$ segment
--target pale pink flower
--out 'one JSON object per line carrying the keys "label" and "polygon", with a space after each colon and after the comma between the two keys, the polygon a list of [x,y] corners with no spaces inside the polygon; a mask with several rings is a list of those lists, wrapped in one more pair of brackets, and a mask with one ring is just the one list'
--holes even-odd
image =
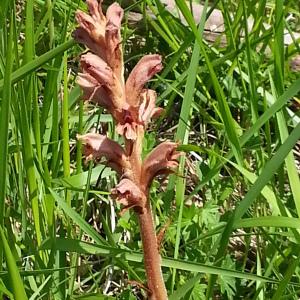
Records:
{"label": "pale pink flower", "polygon": [[145,127],[147,126],[150,121],[152,117],[158,117],[163,111],[163,109],[159,107],[156,107],[156,100],[157,96],[155,91],[150,89],[148,89],[143,91],[141,95],[141,100],[142,98],[139,108],[139,115],[138,113],[139,118],[139,122]]}

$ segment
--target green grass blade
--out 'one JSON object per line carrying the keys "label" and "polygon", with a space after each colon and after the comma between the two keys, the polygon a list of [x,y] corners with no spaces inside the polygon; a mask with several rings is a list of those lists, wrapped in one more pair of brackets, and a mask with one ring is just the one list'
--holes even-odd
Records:
{"label": "green grass blade", "polygon": [[[58,238],[56,245],[55,243],[56,250],[90,254],[97,254],[103,256],[108,256],[142,264],[143,262],[143,257],[142,253],[116,248],[111,247],[103,245],[97,245],[76,240],[68,239],[62,239]],[[253,281],[257,281],[275,283],[279,283],[279,281],[274,279],[243,272],[203,264],[181,260],[170,258],[162,257],[162,267],[175,268],[179,270],[208,274],[213,274],[238,278]],[[47,250],[52,247],[52,242],[49,240],[42,245],[41,249]],[[300,287],[300,284],[292,282],[290,284]]]}
{"label": "green grass blade", "polygon": [[7,265],[9,278],[10,279],[10,283],[12,287],[12,290],[14,297],[15,300],[24,300],[28,299],[26,294],[22,280],[13,255],[11,251],[3,230],[2,226],[0,226],[0,235],[2,242],[3,247]]}
{"label": "green grass blade", "polygon": [[[8,39],[7,54],[6,59],[5,72],[4,79],[5,87],[2,92],[2,99],[0,115],[0,139],[2,142],[0,149],[0,227],[4,225],[5,206],[6,192],[7,173],[8,151],[8,141],[9,125],[10,115],[11,93],[11,77],[13,61],[13,19],[11,18],[9,27],[10,31]],[[3,250],[0,245],[0,271],[2,268]]]}
{"label": "green grass blade", "polygon": [[[285,273],[283,278],[278,286],[278,287],[272,298],[272,300],[282,299],[282,296],[290,281],[295,271],[299,266],[300,259],[300,255],[297,255],[299,256],[295,259],[292,259],[292,261],[288,263],[288,267]],[[298,250],[299,252],[299,249]]]}
{"label": "green grass blade", "polygon": [[[175,139],[181,142],[187,143],[188,137],[189,127],[192,108],[193,98],[200,56],[200,45],[197,43],[195,43],[191,60],[188,71],[188,75],[183,99],[181,108],[180,117],[176,134]],[[176,187],[176,202],[179,207],[177,222],[176,237],[174,253],[174,258],[178,259],[180,241],[181,237],[181,231],[182,223],[181,225],[184,203],[185,189],[185,185],[186,181],[183,177],[185,174],[184,168],[185,162],[185,158],[181,156],[178,172],[181,176],[177,178]],[[205,18],[206,14],[207,6],[208,2],[206,0],[205,5],[199,26],[199,34],[202,35],[203,34]],[[172,279],[171,291],[173,291],[175,285],[176,271],[177,270],[173,270]]]}
{"label": "green grass blade", "polygon": [[267,216],[263,217],[257,217],[242,219],[236,222],[234,226],[234,228],[243,228],[262,227],[266,227],[287,228],[291,228],[300,229],[300,220],[297,218],[286,217],[280,216]]}

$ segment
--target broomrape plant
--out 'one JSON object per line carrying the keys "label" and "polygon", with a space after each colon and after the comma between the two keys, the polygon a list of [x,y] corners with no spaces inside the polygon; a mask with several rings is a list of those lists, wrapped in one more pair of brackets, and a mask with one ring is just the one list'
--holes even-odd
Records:
{"label": "broomrape plant", "polygon": [[123,13],[122,9],[116,2],[109,6],[105,16],[102,11],[101,6],[102,1],[92,0],[87,0],[89,14],[79,11],[75,14],[79,26],[73,34],[77,41],[87,46],[91,51],[81,56],[80,63],[82,71],[79,75],[77,81],[83,91],[83,99],[91,101],[105,108],[113,117],[116,123],[116,132],[124,137],[124,147],[104,135],[93,133],[76,136],[84,145],[85,157],[99,161],[104,158],[107,165],[116,171],[120,178],[119,182],[112,192],[112,196],[123,205],[123,211],[132,208],[138,217],[143,248],[146,274],[149,293],[148,298],[154,300],[167,299],[167,294],[161,271],[159,251],[149,196],[149,190],[154,177],[161,174],[168,174],[178,166],[178,158],[180,154],[176,149],[178,145],[174,142],[166,141],[157,146],[146,158],[142,161],[142,144],[145,132],[150,121],[161,113],[162,109],[155,106],[156,94],[154,90],[144,88],[145,84],[157,73],[162,70],[161,56],[156,54],[144,56],[133,69],[125,82],[124,77],[124,66],[120,32]]}

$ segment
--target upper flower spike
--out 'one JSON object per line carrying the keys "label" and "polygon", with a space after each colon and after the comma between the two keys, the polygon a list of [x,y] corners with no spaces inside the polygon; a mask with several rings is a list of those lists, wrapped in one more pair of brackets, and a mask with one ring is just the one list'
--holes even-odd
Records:
{"label": "upper flower spike", "polygon": [[130,74],[125,85],[124,80],[123,71],[124,67],[121,40],[121,24],[123,16],[123,11],[118,3],[114,3],[108,7],[105,17],[101,8],[102,1],[98,4],[97,0],[87,0],[89,10],[89,14],[80,11],[76,13],[76,18],[79,24],[79,28],[74,33],[75,38],[80,42],[85,44],[91,49],[93,53],[88,53],[81,56],[81,65],[82,73],[79,74],[77,82],[83,90],[83,99],[90,100],[106,108],[112,115],[116,121],[116,128],[118,133],[125,136],[127,140],[136,140],[138,128],[142,126],[145,128],[152,118],[159,115],[163,109],[155,107],[156,94],[153,90],[144,90],[144,85],[158,72],[162,69],[161,56],[156,54],[148,55],[142,57]]}
{"label": "upper flower spike", "polygon": [[107,8],[106,18],[104,15],[101,8],[102,1],[98,4],[97,0],[87,0],[89,11],[89,15],[81,11],[76,12],[76,19],[80,27],[74,31],[74,36],[77,41],[84,44],[103,59],[116,73],[117,77],[121,81],[123,74],[123,66],[122,53],[120,29],[121,29],[121,23],[123,16],[123,11],[118,3],[114,3]]}
{"label": "upper flower spike", "polygon": [[126,82],[126,100],[130,106],[139,106],[140,94],[144,87],[145,83],[149,81],[154,75],[162,70],[161,56],[157,54],[152,55],[147,55],[140,59],[140,60],[134,68],[130,74]]}
{"label": "upper flower spike", "polygon": [[123,173],[124,168],[128,167],[127,164],[128,163],[126,155],[122,147],[116,142],[110,139],[103,135],[92,133],[81,135],[77,134],[77,139],[81,141],[85,145],[84,152],[85,156],[89,159],[94,159],[97,161],[104,157],[105,157],[107,161],[107,165],[112,168],[120,175]]}
{"label": "upper flower spike", "polygon": [[99,55],[104,59],[106,58],[105,43],[105,33],[106,19],[102,11],[101,7],[102,1],[98,4],[97,0],[87,0],[89,11],[89,15],[81,11],[76,11],[76,19],[80,27],[74,32],[74,36],[77,41],[84,44],[89,48],[95,53]]}

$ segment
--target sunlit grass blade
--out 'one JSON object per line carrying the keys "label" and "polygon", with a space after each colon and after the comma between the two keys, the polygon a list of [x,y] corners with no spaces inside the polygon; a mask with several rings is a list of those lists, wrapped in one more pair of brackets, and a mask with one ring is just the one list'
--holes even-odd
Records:
{"label": "sunlit grass blade", "polygon": [[[200,47],[198,43],[195,42],[192,56],[190,65],[188,71],[186,86],[181,108],[180,117],[176,134],[175,139],[185,144],[188,140],[188,135],[190,123],[190,118],[192,111],[192,106],[193,98],[195,87],[196,79],[198,72],[198,68],[200,56]],[[179,167],[178,171],[181,176],[177,178],[176,183],[176,202],[179,207],[177,222],[176,237],[174,253],[174,258],[178,259],[180,241],[181,237],[182,217],[183,209],[184,205],[185,187],[186,182],[184,178],[185,174],[184,167],[185,163],[185,159],[183,156],[180,160]],[[206,11],[208,2],[206,1],[204,10],[198,30],[200,34],[203,34]],[[175,283],[176,274],[176,270],[174,270],[172,276],[172,280],[171,291],[173,291]]]}
{"label": "sunlit grass blade", "polygon": [[[138,263],[143,263],[143,257],[141,253],[107,246],[103,245],[96,245],[76,240],[68,239],[62,239],[58,238],[58,243],[55,244],[56,249],[62,251],[67,251],[90,254],[98,254],[102,256],[112,256],[112,257]],[[175,268],[179,270],[208,274],[214,274],[219,275],[239,278],[248,280],[253,281],[257,281],[275,283],[279,283],[279,281],[274,279],[243,272],[213,266],[181,260],[170,258],[162,257],[162,266],[167,267]],[[52,247],[51,241],[47,241],[42,245],[42,249],[48,249]],[[294,282],[290,282],[290,284],[296,286],[300,286],[299,284]]]}

